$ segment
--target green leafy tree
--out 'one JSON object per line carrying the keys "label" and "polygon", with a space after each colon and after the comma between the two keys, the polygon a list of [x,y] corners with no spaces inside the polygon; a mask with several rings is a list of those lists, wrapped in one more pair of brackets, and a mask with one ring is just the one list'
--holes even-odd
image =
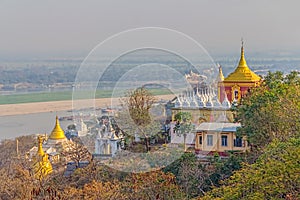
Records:
{"label": "green leafy tree", "polygon": [[246,135],[252,147],[262,148],[276,138],[282,141],[286,140],[292,136],[299,135],[300,129],[300,81],[299,72],[292,72],[288,75],[284,75],[280,72],[273,73],[269,72],[261,86],[256,88],[253,88],[248,96],[242,99],[241,105],[238,106],[236,120],[242,123],[242,128],[238,130],[238,134]]}
{"label": "green leafy tree", "polygon": [[197,159],[194,153],[189,152],[185,152],[181,157],[173,162],[169,165],[164,168],[163,171],[167,173],[168,172],[169,172],[175,175],[175,177],[178,177],[180,168],[182,163],[192,163],[197,161]]}
{"label": "green leafy tree", "polygon": [[176,177],[176,182],[183,190],[187,194],[189,198],[193,198],[199,196],[203,196],[214,187],[220,186],[220,181],[224,180],[232,175],[233,172],[241,168],[242,158],[239,156],[233,154],[232,153],[228,159],[221,159],[217,154],[210,159],[206,163],[196,157],[194,153],[187,152],[182,155],[182,157],[163,169],[163,171],[173,173]]}
{"label": "green leafy tree", "polygon": [[300,156],[300,139],[291,138],[288,141],[282,142],[275,140],[268,145],[264,153],[259,158],[255,164],[244,164],[241,170],[236,171],[230,178],[224,181],[222,187],[216,188],[206,194],[203,199],[221,199],[237,200],[262,199],[300,199],[300,162],[299,164]]}
{"label": "green leafy tree", "polygon": [[194,128],[193,124],[192,123],[192,117],[191,113],[187,112],[178,112],[174,117],[176,121],[175,130],[175,132],[179,135],[183,135],[184,141],[184,151],[186,151],[186,139],[187,133],[190,133]]}
{"label": "green leafy tree", "polygon": [[210,165],[212,165],[214,167],[213,172],[212,172],[207,180],[210,184],[208,189],[207,187],[207,190],[210,190],[212,186],[216,187],[220,186],[220,183],[221,181],[226,179],[232,175],[234,171],[239,170],[241,167],[243,159],[240,155],[230,154],[230,156],[226,159],[222,160],[220,156],[217,154],[215,154],[210,160]]}

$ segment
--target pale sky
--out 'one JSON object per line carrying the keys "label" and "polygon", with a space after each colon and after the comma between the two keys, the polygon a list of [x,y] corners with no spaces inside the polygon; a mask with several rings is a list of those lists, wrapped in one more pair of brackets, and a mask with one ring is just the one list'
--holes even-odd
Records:
{"label": "pale sky", "polygon": [[180,1],[170,0],[106,0],[83,0],[79,1],[69,0],[0,0],[0,56],[39,55],[58,55],[65,56],[79,55],[84,56],[101,41],[114,34],[128,29],[149,26],[163,27],[177,30],[190,36],[199,42],[210,52],[216,52],[225,54],[239,51],[241,37],[243,37],[247,48],[249,52],[287,49],[300,50],[300,1],[296,0],[286,1],[280,0],[254,0],[250,1],[234,0],[184,0]]}

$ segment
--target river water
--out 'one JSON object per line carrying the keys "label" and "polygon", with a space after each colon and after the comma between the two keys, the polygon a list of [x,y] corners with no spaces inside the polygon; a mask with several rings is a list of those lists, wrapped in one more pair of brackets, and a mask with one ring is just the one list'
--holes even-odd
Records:
{"label": "river water", "polygon": [[[24,135],[37,134],[46,134],[44,133],[50,134],[55,125],[55,118],[57,114],[59,117],[66,116],[71,116],[73,112],[61,111],[56,112],[50,112],[30,114],[21,115],[3,116],[0,117],[0,140],[7,139],[11,139],[20,136]],[[62,129],[66,130],[67,126],[73,123],[73,121],[60,121],[60,126],[61,124]]]}

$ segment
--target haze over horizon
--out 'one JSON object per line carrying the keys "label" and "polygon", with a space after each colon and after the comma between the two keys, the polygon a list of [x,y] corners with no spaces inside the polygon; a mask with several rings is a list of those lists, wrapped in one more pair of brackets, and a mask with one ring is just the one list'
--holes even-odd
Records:
{"label": "haze over horizon", "polygon": [[222,1],[196,0],[177,2],[171,0],[161,1],[140,1],[136,0],[128,1],[95,1],[91,0],[76,2],[70,0],[54,1],[47,0],[43,1],[29,0],[25,1],[5,0],[0,2],[0,22],[1,26],[0,53],[0,58],[12,57],[67,56],[80,56],[84,57],[99,43],[111,36],[125,30],[141,27],[162,27],[176,30],[185,33],[200,43],[212,54],[239,54],[241,36],[245,41],[247,52],[265,52],[269,51],[288,52],[300,51],[300,26],[297,26],[300,16],[298,9],[300,3],[296,1],[273,1],[269,0],[261,1],[238,1],[232,0]]}

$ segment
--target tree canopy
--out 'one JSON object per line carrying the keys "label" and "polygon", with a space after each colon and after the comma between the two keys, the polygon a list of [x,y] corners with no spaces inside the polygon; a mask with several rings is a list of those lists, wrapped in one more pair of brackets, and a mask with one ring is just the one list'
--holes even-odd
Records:
{"label": "tree canopy", "polygon": [[242,128],[238,130],[238,134],[246,135],[250,143],[251,144],[258,147],[263,147],[274,139],[276,138],[283,141],[295,135],[299,135],[300,127],[300,81],[299,72],[292,72],[286,76],[281,72],[277,72],[273,73],[269,72],[261,86],[252,89],[249,95],[242,99],[241,103],[238,107],[236,120],[242,123]]}
{"label": "tree canopy", "polygon": [[300,162],[300,120],[300,81],[299,72],[295,72],[285,75],[281,72],[277,72],[273,73],[269,72],[261,86],[253,89],[247,97],[243,98],[237,109],[237,120],[242,123],[242,128],[238,130],[238,134],[246,135],[252,146],[258,150],[258,158],[254,158],[254,163],[249,162],[249,157],[253,157],[254,151],[250,152],[248,158],[248,163],[243,163],[242,168],[238,170],[228,179],[222,181],[220,186],[216,187],[205,195],[202,199],[299,199],[300,189]]}
{"label": "tree canopy", "polygon": [[184,139],[184,151],[186,151],[186,139],[187,133],[190,133],[193,129],[194,127],[192,123],[192,116],[190,112],[178,112],[174,117],[176,121],[175,128],[174,128],[177,134],[179,135],[183,135]]}
{"label": "tree canopy", "polygon": [[184,134],[188,133],[193,130],[193,125],[191,119],[192,121],[192,116],[190,112],[178,112],[174,117],[175,121],[176,119],[175,132],[176,130],[178,134]]}
{"label": "tree canopy", "polygon": [[121,99],[121,103],[123,106],[122,110],[119,115],[116,119],[120,127],[124,133],[128,136],[133,136],[137,135],[145,140],[146,151],[150,151],[149,144],[149,138],[152,136],[157,134],[160,130],[160,125],[158,121],[151,115],[151,110],[150,110],[155,102],[156,98],[152,95],[150,91],[143,87],[141,87],[134,90],[131,90],[126,93],[125,97]]}
{"label": "tree canopy", "polygon": [[203,199],[227,199],[231,200],[256,199],[300,199],[300,162],[299,164],[300,156],[300,139],[292,138],[285,142],[281,142],[276,139],[268,145],[265,151],[254,164],[244,164],[243,168],[237,171],[228,179],[224,181],[222,186],[218,188],[217,187],[208,193]]}
{"label": "tree canopy", "polygon": [[134,90],[130,91],[127,92],[126,96],[123,100],[129,111],[130,116],[137,126],[145,126],[150,123],[151,119],[150,110],[153,105],[155,101],[155,97],[145,88],[141,87]]}

